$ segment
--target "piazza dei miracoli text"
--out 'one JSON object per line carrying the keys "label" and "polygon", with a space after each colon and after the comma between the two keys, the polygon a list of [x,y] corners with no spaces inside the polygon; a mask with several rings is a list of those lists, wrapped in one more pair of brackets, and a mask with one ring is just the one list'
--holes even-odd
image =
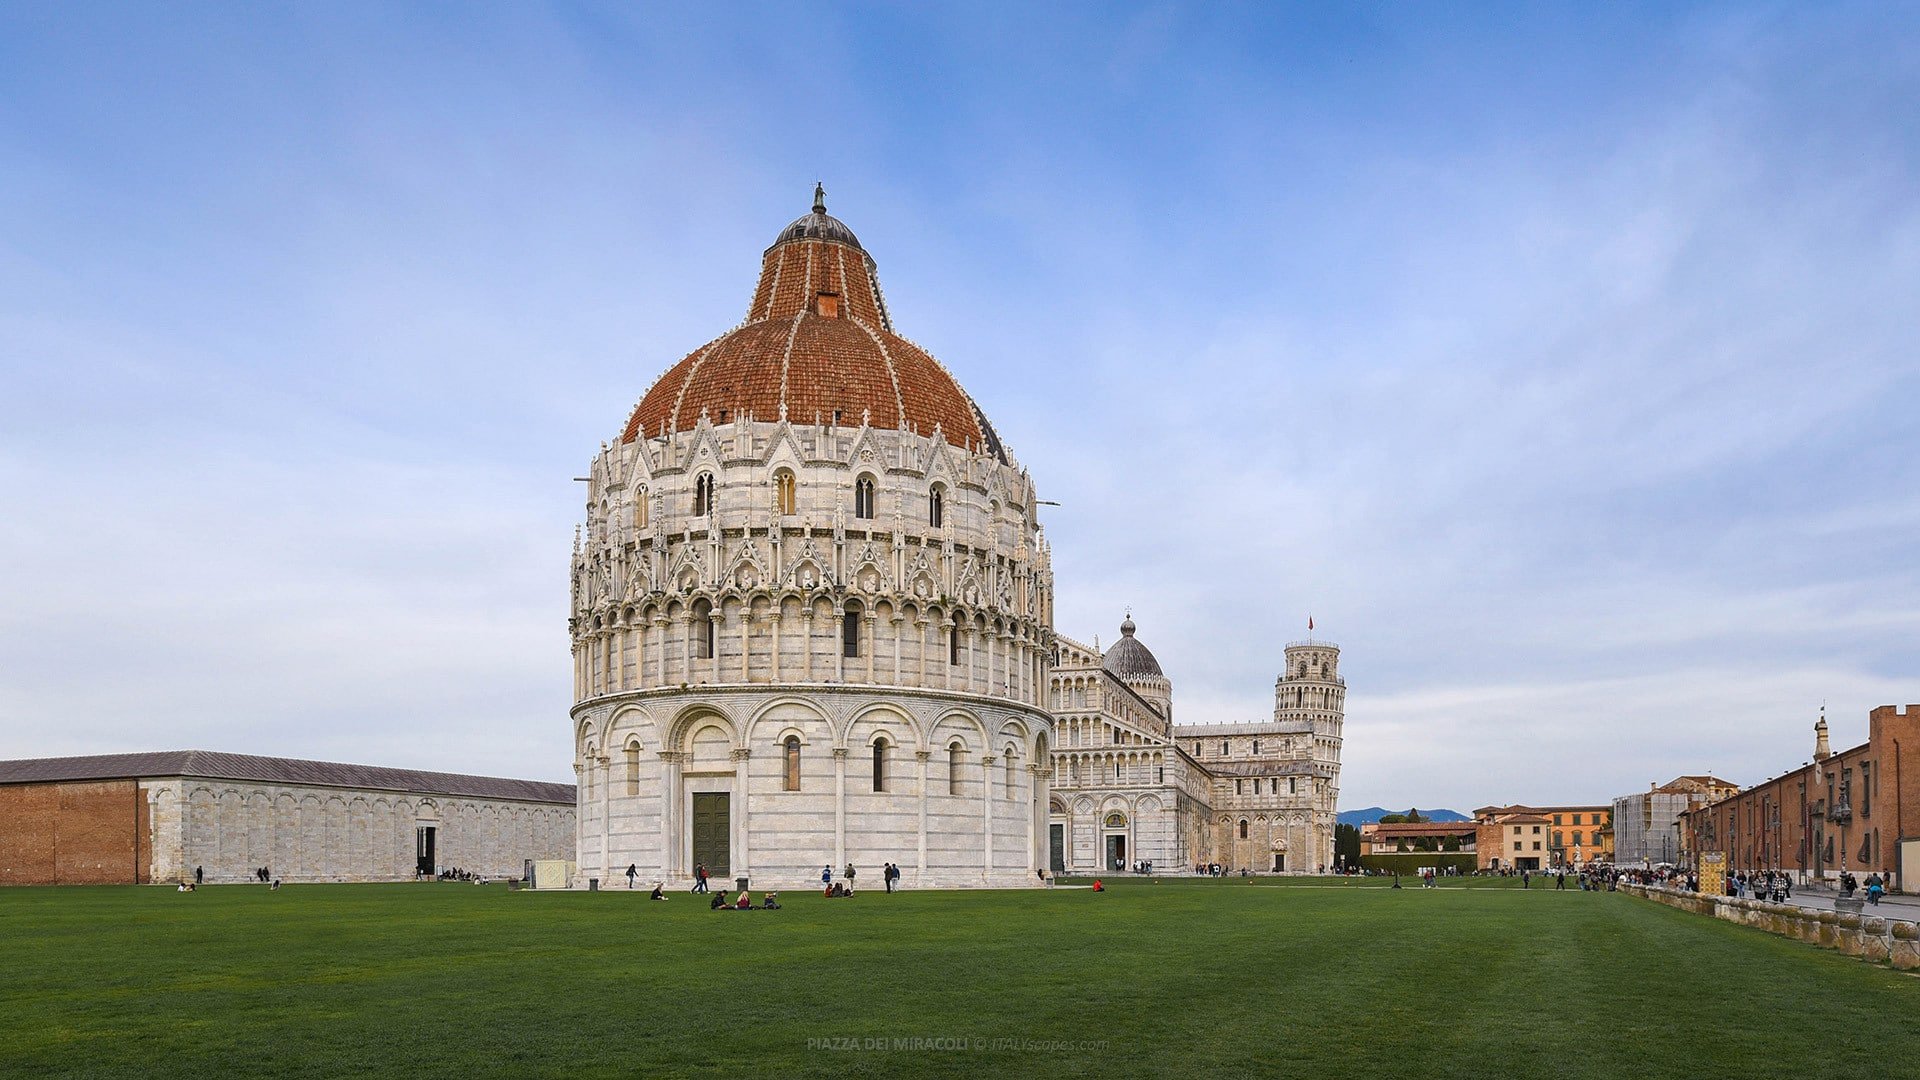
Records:
{"label": "piazza dei miracoli text", "polygon": [[937,359],[896,332],[870,256],[817,192],[812,211],[785,227],[766,250],[744,322],[680,359],[648,389],[616,438],[593,458],[571,569],[578,877],[610,880],[634,864],[645,879],[684,882],[701,863],[717,878],[751,876],[757,888],[817,885],[822,867],[857,866],[877,885],[882,863],[898,864],[908,887],[1033,886],[1040,870],[1094,872],[1151,859],[1161,871],[1207,862],[1268,872],[1312,872],[1331,864],[1344,698],[1336,645],[1311,640],[1287,646],[1272,717],[1245,723],[1174,724],[1172,687],[1129,620],[1105,652],[1054,633],[1054,578],[1034,484],[977,405]]}

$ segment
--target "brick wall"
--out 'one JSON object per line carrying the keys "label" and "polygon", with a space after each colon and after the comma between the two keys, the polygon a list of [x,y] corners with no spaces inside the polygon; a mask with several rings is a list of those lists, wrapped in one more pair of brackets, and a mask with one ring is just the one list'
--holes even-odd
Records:
{"label": "brick wall", "polygon": [[0,884],[54,884],[138,883],[148,880],[151,856],[144,839],[148,826],[146,801],[134,779],[0,786]]}

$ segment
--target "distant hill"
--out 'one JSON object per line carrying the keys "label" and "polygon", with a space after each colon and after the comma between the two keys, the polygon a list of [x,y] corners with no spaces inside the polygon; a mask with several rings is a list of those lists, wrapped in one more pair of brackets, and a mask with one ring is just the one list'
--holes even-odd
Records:
{"label": "distant hill", "polygon": [[[1408,808],[1390,809],[1375,806],[1363,809],[1340,811],[1336,817],[1340,824],[1357,825],[1376,822],[1385,815],[1398,813],[1405,814]],[[1466,822],[1472,820],[1470,816],[1453,810],[1439,808],[1431,809],[1420,807],[1419,812],[1423,818],[1436,822]]]}

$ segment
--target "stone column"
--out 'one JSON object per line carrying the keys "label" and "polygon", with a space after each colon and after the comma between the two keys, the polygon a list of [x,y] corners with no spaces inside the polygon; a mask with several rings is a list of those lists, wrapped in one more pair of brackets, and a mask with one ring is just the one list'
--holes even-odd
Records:
{"label": "stone column", "polygon": [[744,684],[751,681],[750,663],[751,659],[751,629],[754,619],[750,597],[744,600],[740,618],[741,628],[741,655],[740,682]]}
{"label": "stone column", "polygon": [[845,807],[846,785],[846,764],[849,751],[847,747],[835,747],[833,751],[835,762],[835,863],[836,871],[845,865]]}
{"label": "stone column", "polygon": [[[575,824],[576,838],[575,842],[576,872],[582,870],[581,862],[584,854],[588,849],[587,837],[588,822],[593,808],[583,802],[576,817]],[[449,827],[452,817],[450,813],[440,824],[439,837],[440,845],[436,849],[436,864],[438,864],[451,831]],[[589,766],[574,765],[577,792],[588,781],[591,758],[585,758]],[[326,861],[326,855],[323,843],[320,864],[324,869]],[[325,809],[323,801],[321,809],[323,828]]]}
{"label": "stone column", "polygon": [[928,803],[929,763],[932,753],[927,750],[920,750],[915,753],[919,764],[918,832],[917,849],[917,868],[922,875],[926,871]]}
{"label": "stone column", "polygon": [[672,878],[678,858],[678,847],[677,843],[682,765],[682,754],[674,751],[660,751],[658,756],[662,763],[660,786],[661,799],[660,818],[660,868],[663,878]]}
{"label": "stone column", "polygon": [[902,641],[905,617],[897,606],[891,620],[893,635],[892,681],[894,685],[900,685],[902,680],[901,672],[903,647]]}
{"label": "stone column", "polygon": [[739,747],[731,751],[734,768],[731,803],[738,809],[730,814],[730,839],[733,849],[738,855],[738,865],[733,872],[736,877],[750,874],[750,856],[748,816],[749,780],[748,774],[750,747]]}
{"label": "stone column", "polygon": [[997,759],[990,751],[989,745],[989,752],[983,755],[982,764],[983,860],[983,876],[990,875],[993,867],[993,829],[992,782],[993,766]]}
{"label": "stone column", "polygon": [[601,878],[603,886],[608,884],[610,845],[610,812],[612,779],[611,758],[604,753],[595,760],[601,773],[601,801],[600,812],[601,822],[600,855]]}
{"label": "stone column", "polygon": [[784,627],[784,617],[783,598],[776,593],[773,599],[773,606],[770,619],[772,626],[771,638],[770,681],[778,684],[783,679],[781,664],[782,632]]}
{"label": "stone column", "polygon": [[1036,762],[1028,766],[1031,790],[1030,811],[1028,817],[1028,846],[1031,862],[1029,869],[1035,869],[1045,865],[1046,860],[1040,849],[1040,837],[1046,834],[1042,816],[1046,808],[1042,778],[1045,770]]}

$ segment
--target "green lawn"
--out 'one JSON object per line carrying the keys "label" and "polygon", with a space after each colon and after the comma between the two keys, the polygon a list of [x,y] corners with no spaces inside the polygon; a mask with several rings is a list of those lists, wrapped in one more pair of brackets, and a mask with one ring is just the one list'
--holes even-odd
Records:
{"label": "green lawn", "polygon": [[[1909,1076],[1920,1056],[1920,979],[1620,894],[1520,890],[1515,882],[1449,882],[1435,890],[1313,880],[1118,881],[1100,895],[1087,890],[788,897],[786,911],[719,915],[684,893],[657,904],[634,892],[528,894],[464,885],[212,887],[188,895],[161,888],[0,889],[0,1076],[211,1075],[704,1075],[721,1077],[979,1075],[1196,1075],[1504,1077]],[[932,1048],[867,1049],[867,1040],[942,1040]]]}

